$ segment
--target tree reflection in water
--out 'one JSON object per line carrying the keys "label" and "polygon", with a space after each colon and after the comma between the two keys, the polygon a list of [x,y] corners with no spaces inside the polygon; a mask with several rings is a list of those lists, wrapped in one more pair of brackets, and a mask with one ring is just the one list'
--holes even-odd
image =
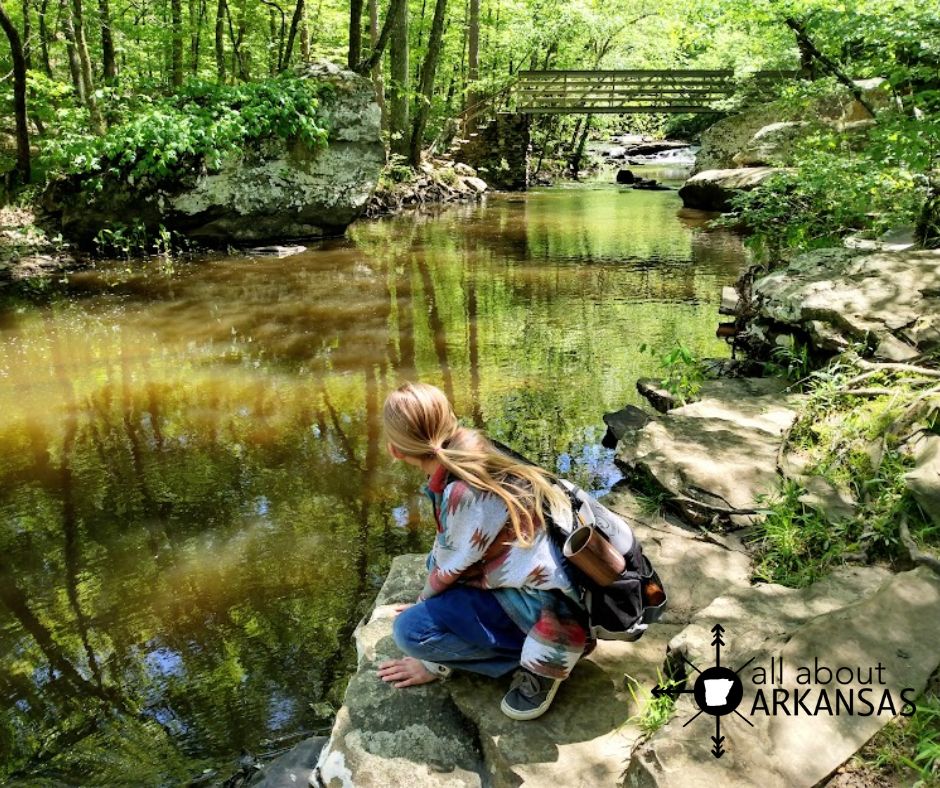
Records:
{"label": "tree reflection in water", "polygon": [[698,353],[723,353],[713,336],[719,287],[733,280],[742,262],[740,247],[729,235],[705,244],[677,219],[674,193],[552,191],[447,213],[359,225],[347,240],[324,243],[302,256],[276,260],[221,259],[167,269],[108,267],[76,276],[49,305],[7,304],[0,334],[0,688],[1,778],[37,778],[76,783],[178,784],[212,768],[231,773],[239,750],[261,752],[327,725],[322,701],[338,705],[353,658],[351,632],[379,586],[392,555],[427,548],[431,534],[413,474],[386,461],[379,411],[386,392],[403,380],[418,378],[445,387],[466,419],[534,458],[596,488],[610,476],[610,455],[599,449],[601,412],[636,400],[633,383],[656,368],[639,344],[668,348],[678,335]]}

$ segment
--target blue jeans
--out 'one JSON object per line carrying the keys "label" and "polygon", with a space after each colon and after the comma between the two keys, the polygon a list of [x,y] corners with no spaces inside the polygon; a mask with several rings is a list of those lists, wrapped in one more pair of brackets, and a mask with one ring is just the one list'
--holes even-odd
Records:
{"label": "blue jeans", "polygon": [[520,655],[526,635],[505,612],[492,591],[462,586],[457,586],[408,608],[397,615],[393,625],[393,638],[400,649],[411,657],[493,677],[502,676],[519,667]]}

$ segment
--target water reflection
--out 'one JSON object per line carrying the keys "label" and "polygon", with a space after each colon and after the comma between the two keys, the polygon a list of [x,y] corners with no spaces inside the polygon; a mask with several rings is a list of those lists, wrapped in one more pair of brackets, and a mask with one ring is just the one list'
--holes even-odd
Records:
{"label": "water reflection", "polygon": [[355,226],[349,237],[282,260],[219,259],[167,268],[110,266],[73,277],[62,297],[45,307],[11,304],[0,320],[0,510],[0,744],[2,776],[74,783],[172,784],[191,780],[207,768],[229,775],[241,750],[264,752],[329,723],[323,701],[338,704],[351,662],[350,634],[395,553],[426,547],[429,533],[414,474],[387,462],[380,430],[380,403],[400,380],[418,378],[444,387],[469,423],[590,487],[607,488],[615,479],[610,453],[599,447],[601,412],[636,400],[634,381],[657,367],[640,344],[666,349],[678,337],[702,355],[726,352],[713,336],[719,287],[733,280],[742,262],[740,244],[728,235],[699,235],[678,218],[675,194],[592,189],[547,191],[445,212]]}

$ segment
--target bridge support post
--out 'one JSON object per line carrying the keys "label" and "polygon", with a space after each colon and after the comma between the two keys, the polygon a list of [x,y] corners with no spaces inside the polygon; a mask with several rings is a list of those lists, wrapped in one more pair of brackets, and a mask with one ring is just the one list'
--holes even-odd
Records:
{"label": "bridge support post", "polygon": [[529,184],[529,168],[531,144],[529,115],[519,113],[498,113],[494,119],[478,125],[477,130],[466,139],[459,142],[453,149],[453,160],[471,165],[492,189],[518,191],[525,190]]}

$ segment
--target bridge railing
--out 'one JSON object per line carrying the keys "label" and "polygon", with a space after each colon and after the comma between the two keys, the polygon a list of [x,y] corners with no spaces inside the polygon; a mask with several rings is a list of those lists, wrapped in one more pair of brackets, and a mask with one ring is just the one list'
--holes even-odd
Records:
{"label": "bridge railing", "polygon": [[[521,113],[540,114],[604,113],[611,114],[644,113],[698,113],[715,111],[714,103],[732,95],[739,86],[732,70],[606,70],[588,71],[569,70],[565,71],[521,71],[515,88],[516,110]],[[752,74],[748,78],[756,89],[766,88],[773,83],[794,78],[797,72],[783,71],[763,71]]]}

